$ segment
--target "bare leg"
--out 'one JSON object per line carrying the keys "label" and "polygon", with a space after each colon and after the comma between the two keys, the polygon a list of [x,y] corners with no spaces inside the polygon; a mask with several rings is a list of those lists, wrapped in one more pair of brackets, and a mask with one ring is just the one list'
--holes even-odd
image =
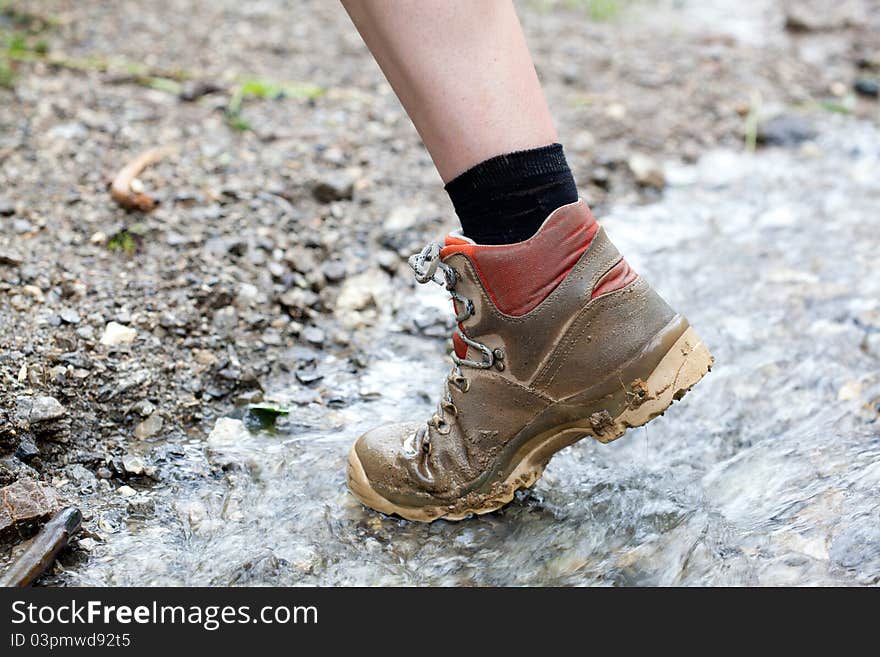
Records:
{"label": "bare leg", "polygon": [[473,166],[496,155],[543,146],[557,141],[556,131],[514,8],[511,0],[342,0],[345,7],[414,123],[434,161],[441,178],[446,182]]}

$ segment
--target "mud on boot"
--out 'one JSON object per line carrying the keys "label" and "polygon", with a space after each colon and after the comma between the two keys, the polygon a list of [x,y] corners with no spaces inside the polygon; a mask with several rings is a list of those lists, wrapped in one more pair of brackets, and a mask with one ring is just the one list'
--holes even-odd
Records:
{"label": "mud on boot", "polygon": [[438,282],[451,292],[459,328],[454,335],[453,365],[435,414],[427,422],[391,424],[371,430],[358,439],[348,455],[348,484],[355,497],[377,511],[419,521],[454,520],[495,510],[512,500],[516,490],[534,485],[554,453],[589,435],[605,444],[660,415],[708,372],[714,359],[683,316],[677,314],[623,259],[582,200],[555,210],[530,240],[502,246],[477,245],[455,232],[447,237],[444,248],[434,243],[409,260],[420,283]]}

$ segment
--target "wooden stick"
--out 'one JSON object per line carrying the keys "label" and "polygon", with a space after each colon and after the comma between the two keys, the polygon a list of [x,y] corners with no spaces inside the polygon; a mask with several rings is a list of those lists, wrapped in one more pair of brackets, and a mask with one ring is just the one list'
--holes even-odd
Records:
{"label": "wooden stick", "polygon": [[0,579],[0,587],[28,587],[51,566],[59,552],[68,544],[68,540],[80,529],[82,518],[80,510],[74,507],[67,507],[58,512],[40,531],[31,544],[8,569]]}
{"label": "wooden stick", "polygon": [[113,179],[111,186],[111,196],[119,205],[128,210],[138,210],[146,213],[155,207],[155,200],[141,189],[136,190],[132,189],[132,183],[139,174],[148,166],[158,161],[167,154],[167,148],[154,148],[139,155],[120,170]]}

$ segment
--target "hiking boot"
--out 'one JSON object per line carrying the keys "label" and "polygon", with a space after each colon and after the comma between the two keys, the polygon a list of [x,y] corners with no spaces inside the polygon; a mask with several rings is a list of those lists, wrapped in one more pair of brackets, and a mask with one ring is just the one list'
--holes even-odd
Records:
{"label": "hiking boot", "polygon": [[676,313],[623,259],[582,200],[555,210],[531,239],[510,245],[477,245],[458,233],[449,235],[443,248],[433,243],[409,260],[419,282],[437,281],[450,291],[459,326],[453,337],[452,367],[436,413],[425,423],[408,422],[375,428],[359,438],[349,453],[348,484],[357,499],[376,510],[415,521],[456,520],[493,511],[512,500],[516,490],[534,485],[554,453],[589,435],[605,444],[660,415],[708,372],[714,360],[684,317]]}

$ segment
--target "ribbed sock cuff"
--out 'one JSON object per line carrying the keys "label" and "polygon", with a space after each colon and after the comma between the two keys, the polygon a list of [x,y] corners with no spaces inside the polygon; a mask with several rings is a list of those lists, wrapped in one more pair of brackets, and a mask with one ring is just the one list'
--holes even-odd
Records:
{"label": "ribbed sock cuff", "polygon": [[471,191],[481,190],[508,185],[511,180],[523,180],[538,175],[558,175],[571,174],[564,154],[562,144],[555,143],[543,147],[504,154],[493,157],[474,166],[447,183],[444,188],[453,199],[458,195]]}

